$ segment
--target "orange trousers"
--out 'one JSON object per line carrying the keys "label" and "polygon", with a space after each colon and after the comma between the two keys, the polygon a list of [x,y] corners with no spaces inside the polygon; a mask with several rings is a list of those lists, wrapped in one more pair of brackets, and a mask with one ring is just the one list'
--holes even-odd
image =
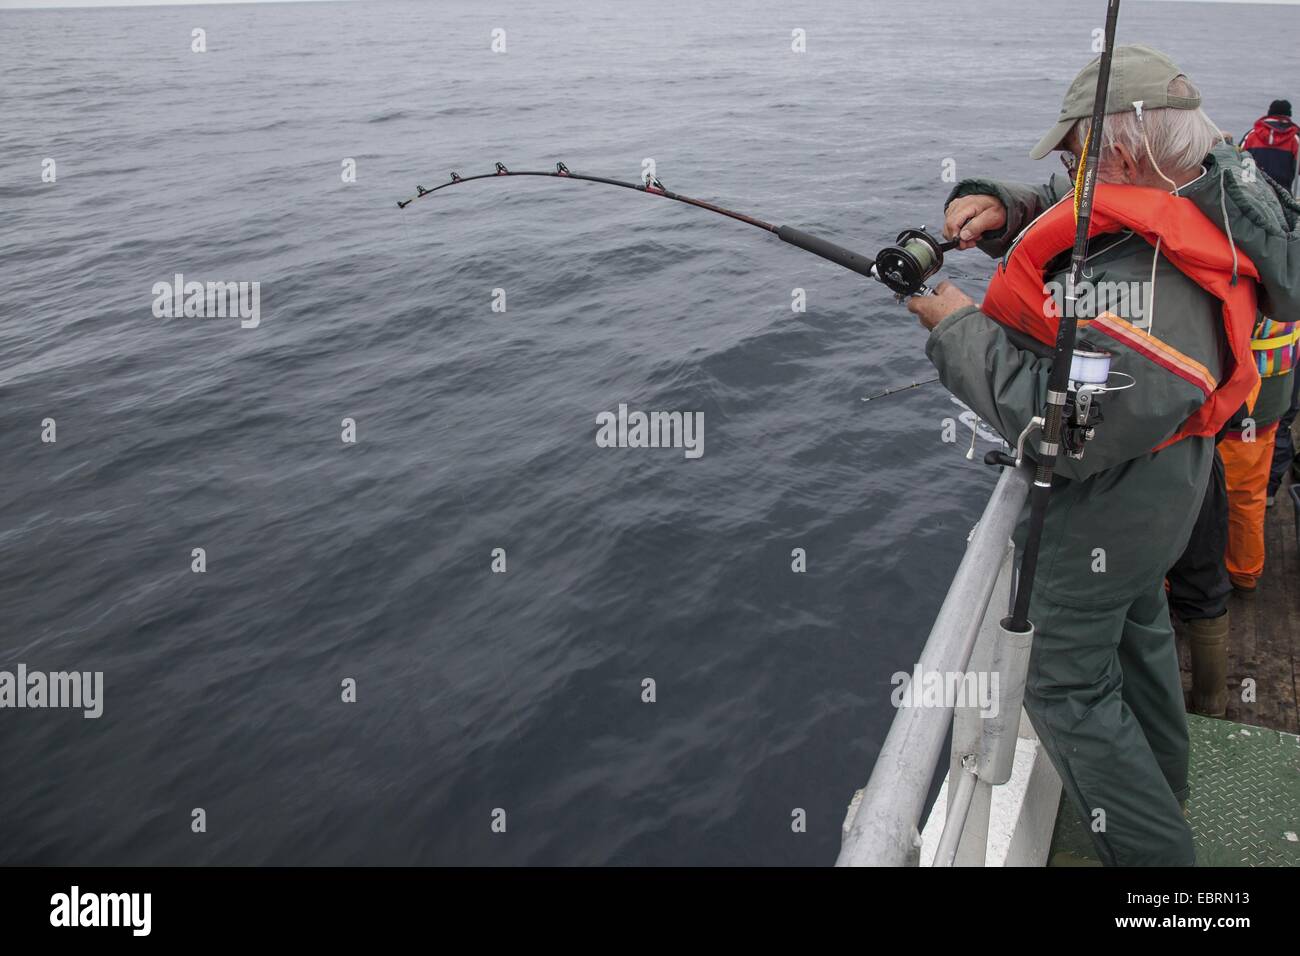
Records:
{"label": "orange trousers", "polygon": [[1224,464],[1229,513],[1228,540],[1225,556],[1225,565],[1233,585],[1249,591],[1255,587],[1264,567],[1264,530],[1267,488],[1276,437],[1277,423],[1256,430],[1254,441],[1243,441],[1239,432],[1230,432],[1219,445],[1219,452]]}

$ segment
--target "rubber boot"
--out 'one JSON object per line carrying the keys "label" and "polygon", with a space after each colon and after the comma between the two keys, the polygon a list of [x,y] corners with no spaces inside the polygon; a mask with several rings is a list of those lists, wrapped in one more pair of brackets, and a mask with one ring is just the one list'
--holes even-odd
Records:
{"label": "rubber boot", "polygon": [[1228,695],[1227,680],[1227,651],[1229,628],[1229,613],[1225,613],[1216,618],[1185,621],[1190,646],[1192,679],[1191,711],[1199,715],[1216,718],[1225,718]]}

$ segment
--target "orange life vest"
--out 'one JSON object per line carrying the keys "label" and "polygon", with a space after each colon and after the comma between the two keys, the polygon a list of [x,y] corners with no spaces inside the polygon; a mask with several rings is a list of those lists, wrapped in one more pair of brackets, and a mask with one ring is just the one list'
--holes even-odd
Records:
{"label": "orange life vest", "polygon": [[[1092,323],[1080,322],[1080,329],[1090,326],[1145,355],[1157,364],[1197,385],[1207,394],[1203,404],[1160,449],[1188,436],[1212,436],[1257,393],[1260,379],[1251,350],[1251,336],[1256,323],[1256,267],[1242,251],[1237,251],[1237,283],[1232,285],[1233,254],[1225,233],[1189,200],[1154,188],[1098,183],[1095,188],[1089,236],[1131,229],[1154,247],[1157,237],[1161,240],[1160,252],[1181,272],[1222,303],[1223,330],[1230,354],[1225,360],[1224,377],[1216,383],[1203,368],[1152,337],[1108,316]],[[1028,227],[997,269],[980,309],[989,317],[1049,345],[1055,343],[1058,320],[1054,300],[1045,282],[1046,266],[1057,256],[1073,247],[1076,225],[1068,195]]]}

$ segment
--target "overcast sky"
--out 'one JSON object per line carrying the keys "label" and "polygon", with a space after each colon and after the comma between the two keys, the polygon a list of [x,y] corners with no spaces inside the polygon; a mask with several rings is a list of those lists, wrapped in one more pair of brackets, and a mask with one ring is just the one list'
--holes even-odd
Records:
{"label": "overcast sky", "polygon": [[[271,2],[311,2],[311,0],[0,0],[0,8],[39,7],[176,5],[223,3]],[[1229,3],[1261,3],[1298,5],[1300,0],[1145,0],[1145,2],[1206,2]]]}
{"label": "overcast sky", "polygon": [[224,3],[289,2],[311,2],[311,0],[0,0],[0,8],[63,7],[100,7],[123,6],[177,5],[186,5]]}

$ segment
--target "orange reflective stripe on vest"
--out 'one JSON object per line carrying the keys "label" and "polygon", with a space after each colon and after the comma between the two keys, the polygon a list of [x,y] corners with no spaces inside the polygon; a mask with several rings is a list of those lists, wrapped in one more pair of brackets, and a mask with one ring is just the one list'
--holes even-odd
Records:
{"label": "orange reflective stripe on vest", "polygon": [[[1226,235],[1189,200],[1152,188],[1099,183],[1096,187],[1089,236],[1132,230],[1153,246],[1159,237],[1161,252],[1177,269],[1222,303],[1223,330],[1230,354],[1225,360],[1224,376],[1207,395],[1203,404],[1160,449],[1184,437],[1214,435],[1258,389],[1259,377],[1250,346],[1256,319],[1256,267],[1244,253],[1237,250],[1237,284],[1232,285],[1233,255]],[[1045,283],[1046,268],[1054,258],[1073,247],[1075,231],[1074,214],[1067,197],[1034,221],[1019,237],[993,277],[980,309],[994,321],[1054,345],[1058,321],[1054,299]],[[1159,364],[1205,390],[1205,378],[1186,361],[1165,361],[1169,348],[1160,342],[1159,348],[1137,349]],[[1132,335],[1119,335],[1120,325],[1092,322],[1087,327],[1136,348]],[[1123,323],[1138,336],[1147,335]]]}

